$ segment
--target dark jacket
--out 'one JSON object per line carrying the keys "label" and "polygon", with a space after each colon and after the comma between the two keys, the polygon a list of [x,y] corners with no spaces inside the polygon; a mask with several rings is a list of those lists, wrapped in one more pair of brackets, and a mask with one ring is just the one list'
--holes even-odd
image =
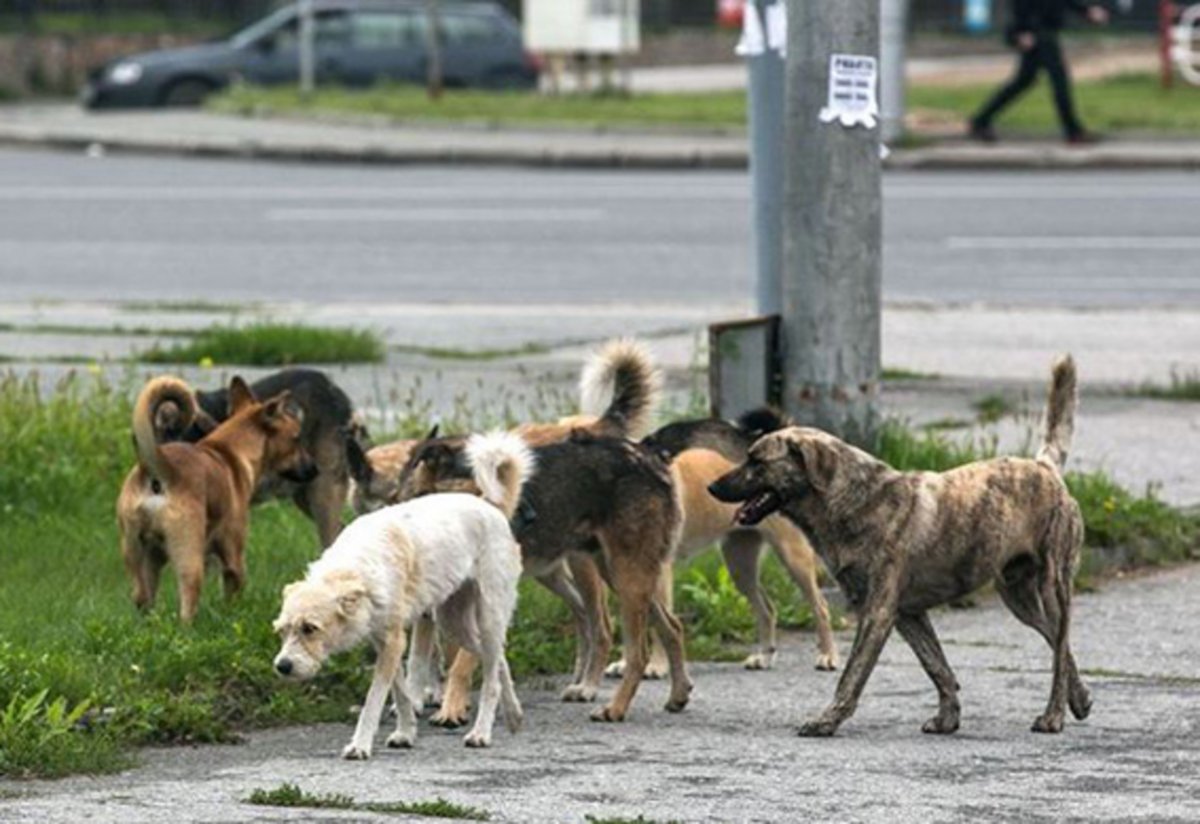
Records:
{"label": "dark jacket", "polygon": [[1067,10],[1074,11],[1081,14],[1085,14],[1089,6],[1095,4],[1077,0],[1014,0],[1012,23],[1009,30],[1016,33],[1022,32],[1057,31],[1063,28]]}

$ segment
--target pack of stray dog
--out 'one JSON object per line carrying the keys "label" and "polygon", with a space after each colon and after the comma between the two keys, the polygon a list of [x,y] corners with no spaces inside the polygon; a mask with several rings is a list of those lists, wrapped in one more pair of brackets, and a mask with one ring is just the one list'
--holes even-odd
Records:
{"label": "pack of stray dog", "polygon": [[[950,734],[960,727],[959,684],[943,653],[928,612],[991,583],[1014,615],[1046,639],[1054,661],[1050,697],[1032,730],[1059,733],[1068,714],[1085,720],[1093,703],[1070,650],[1072,583],[1083,541],[1083,519],[1062,478],[1077,407],[1076,368],[1069,356],[1053,364],[1042,445],[1034,458],[997,457],[944,472],[902,472],[824,431],[795,425],[773,409],[754,410],[735,422],[713,419],[677,421],[652,431],[664,380],[645,345],[624,338],[604,344],[585,364],[580,377],[581,413],[552,422],[527,422],[508,431],[443,435],[436,426],[422,439],[374,445],[345,393],[321,372],[291,368],[249,384],[236,376],[226,388],[201,392],[170,376],[149,381],[132,413],[137,461],[117,500],[122,552],[137,607],[151,607],[165,566],[175,568],[184,623],[196,616],[206,560],[216,559],[229,597],[244,587],[251,503],[270,497],[290,497],[313,521],[325,550],[283,594],[275,626],[281,645],[273,666],[283,679],[310,680],[329,657],[368,643],[376,652],[371,684],[344,758],[368,759],[390,695],[397,720],[386,746],[412,747],[425,705],[438,705],[429,723],[452,728],[467,724],[474,672],[483,669],[478,705],[466,746],[490,746],[496,714],[516,733],[524,716],[504,654],[521,576],[529,576],[563,600],[575,620],[576,663],[560,698],[569,702],[597,702],[606,676],[621,679],[612,697],[589,714],[597,722],[624,721],[643,678],[670,678],[666,711],[683,712],[691,699],[682,623],[673,609],[673,567],[718,544],[731,580],[753,610],[758,644],[743,663],[748,671],[772,669],[777,659],[776,611],[758,577],[764,546],[770,547],[811,605],[816,627],[815,667],[830,672],[842,666],[820,580],[823,567],[857,615],[857,630],[828,709],[799,728],[803,736],[830,736],[851,716],[892,629],[910,646],[938,693],[938,713],[923,725],[925,733]],[[618,604],[625,648],[614,662],[609,592]],[[343,528],[344,508],[358,516]]]}

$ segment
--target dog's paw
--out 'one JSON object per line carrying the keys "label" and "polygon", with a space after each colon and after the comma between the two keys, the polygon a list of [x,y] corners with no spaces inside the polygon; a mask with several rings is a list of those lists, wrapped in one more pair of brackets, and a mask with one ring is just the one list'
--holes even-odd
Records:
{"label": "dog's paw", "polygon": [[464,737],[464,744],[469,748],[485,748],[490,746],[490,736],[476,731],[472,731]]}
{"label": "dog's paw", "polygon": [[743,662],[743,667],[748,670],[757,671],[772,669],[775,657],[774,653],[762,652],[749,655]]}
{"label": "dog's paw", "polygon": [[604,674],[606,678],[617,679],[624,677],[626,663],[623,658],[620,660],[612,663],[605,668]]}
{"label": "dog's paw", "polygon": [[562,701],[567,702],[591,702],[595,700],[597,693],[596,688],[587,684],[575,683],[564,688],[560,696]]}
{"label": "dog's paw", "polygon": [[815,668],[820,671],[834,671],[838,669],[839,664],[838,653],[835,651],[828,653],[818,653],[815,663]]}
{"label": "dog's paw", "polygon": [[689,697],[685,695],[681,698],[673,697],[669,698],[664,707],[667,712],[674,713],[678,713],[683,711],[689,703]]}
{"label": "dog's paw", "polygon": [[666,661],[653,660],[648,663],[643,672],[643,678],[650,680],[660,680],[665,678],[669,672],[669,663]]}
{"label": "dog's paw", "polygon": [[1075,718],[1081,721],[1086,719],[1090,714],[1093,702],[1091,695],[1086,688],[1080,687],[1078,692],[1073,692],[1070,697],[1069,703],[1070,709]]}
{"label": "dog's paw", "polygon": [[460,713],[443,706],[439,711],[430,717],[429,722],[431,725],[443,728],[454,729],[465,726],[468,720],[467,712],[465,710]]}
{"label": "dog's paw", "polygon": [[342,758],[346,760],[365,761],[371,757],[371,749],[368,747],[363,747],[352,743],[344,748],[342,752]]}
{"label": "dog's paw", "polygon": [[503,715],[505,726],[511,734],[517,734],[521,729],[524,722],[524,715],[522,711],[518,710],[510,712],[506,711]]}
{"label": "dog's paw", "polygon": [[624,720],[624,713],[620,713],[610,705],[595,709],[590,715],[591,721],[607,723],[620,722]]}
{"label": "dog's paw", "polygon": [[944,715],[939,714],[925,722],[922,727],[922,732],[929,734],[951,734],[955,732],[959,729],[960,723],[958,715]]}
{"label": "dog's paw", "polygon": [[1037,733],[1060,733],[1064,725],[1064,720],[1061,713],[1047,713],[1038,717],[1033,724],[1031,730]]}
{"label": "dog's paw", "polygon": [[404,732],[396,731],[391,734],[386,741],[387,748],[398,749],[405,749],[412,748],[415,743],[415,733],[411,732]]}
{"label": "dog's paw", "polygon": [[797,732],[800,737],[829,737],[835,734],[838,725],[833,722],[820,719],[816,719],[804,723],[800,726]]}

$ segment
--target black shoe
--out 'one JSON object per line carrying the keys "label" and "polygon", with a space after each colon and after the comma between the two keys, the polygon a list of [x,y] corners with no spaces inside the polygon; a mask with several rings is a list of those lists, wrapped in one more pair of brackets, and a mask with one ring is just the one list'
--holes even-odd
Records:
{"label": "black shoe", "polygon": [[1102,141],[1101,136],[1095,133],[1084,130],[1070,134],[1066,138],[1066,143],[1071,146],[1081,146],[1094,145]]}
{"label": "black shoe", "polygon": [[997,142],[998,137],[993,127],[981,125],[973,121],[968,124],[967,138],[973,140],[989,144]]}

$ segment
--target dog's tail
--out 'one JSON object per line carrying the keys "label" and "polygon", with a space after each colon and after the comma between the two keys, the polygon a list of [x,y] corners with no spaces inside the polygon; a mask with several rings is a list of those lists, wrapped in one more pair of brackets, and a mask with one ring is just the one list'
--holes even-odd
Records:
{"label": "dog's tail", "polygon": [[484,435],[475,434],[468,439],[465,452],[475,483],[480,490],[484,499],[497,506],[511,520],[517,508],[524,485],[534,471],[535,459],[532,450],[520,436],[509,432],[495,431]]}
{"label": "dog's tail", "polygon": [[164,418],[170,417],[171,426],[183,431],[190,427],[196,415],[196,402],[191,388],[179,378],[168,376],[153,378],[143,389],[136,400],[132,421],[134,441],[139,465],[158,480],[165,481],[170,473],[170,467],[163,459],[159,444]]}
{"label": "dog's tail", "polygon": [[752,440],[756,440],[763,436],[785,428],[791,425],[790,419],[780,411],[772,407],[762,407],[745,412],[736,421],[739,430]]}
{"label": "dog's tail", "polygon": [[1037,454],[1038,460],[1048,461],[1061,470],[1065,463],[1073,437],[1075,412],[1077,404],[1077,377],[1075,364],[1071,355],[1065,355],[1057,360],[1053,366],[1046,413],[1046,425],[1043,443]]}
{"label": "dog's tail", "polygon": [[638,440],[648,433],[662,392],[663,376],[646,347],[638,341],[630,338],[622,338],[608,342],[588,360],[583,369],[580,381],[581,406],[584,413],[594,415],[610,423],[627,438]]}

